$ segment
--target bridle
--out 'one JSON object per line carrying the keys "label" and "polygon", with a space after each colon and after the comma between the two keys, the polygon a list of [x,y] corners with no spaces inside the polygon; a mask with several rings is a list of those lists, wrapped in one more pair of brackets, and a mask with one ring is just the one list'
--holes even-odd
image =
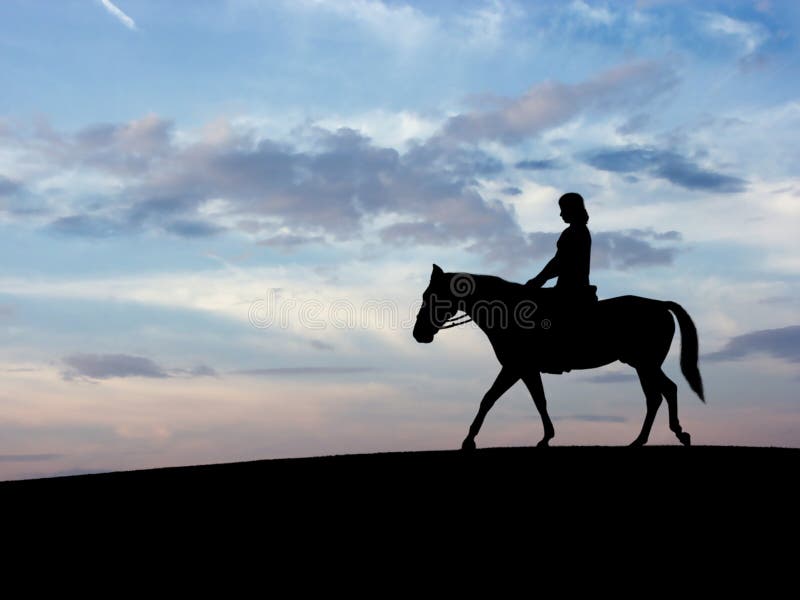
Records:
{"label": "bridle", "polygon": [[459,326],[473,321],[471,317],[467,314],[463,314],[457,317],[451,317],[448,321],[450,322],[446,322],[438,329],[445,329]]}

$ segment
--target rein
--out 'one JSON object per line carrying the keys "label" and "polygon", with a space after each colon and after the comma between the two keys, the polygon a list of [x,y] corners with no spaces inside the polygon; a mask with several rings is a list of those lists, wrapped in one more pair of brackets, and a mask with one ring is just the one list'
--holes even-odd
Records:
{"label": "rein", "polygon": [[464,314],[458,317],[451,317],[450,321],[442,325],[439,329],[445,329],[459,326],[467,323],[472,322],[472,318],[468,314]]}

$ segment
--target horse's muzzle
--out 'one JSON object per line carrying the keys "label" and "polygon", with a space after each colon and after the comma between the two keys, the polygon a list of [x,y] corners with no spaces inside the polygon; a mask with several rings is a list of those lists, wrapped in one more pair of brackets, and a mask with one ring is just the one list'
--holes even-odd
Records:
{"label": "horse's muzzle", "polygon": [[434,338],[434,334],[422,333],[414,332],[413,337],[417,342],[426,344],[432,342]]}

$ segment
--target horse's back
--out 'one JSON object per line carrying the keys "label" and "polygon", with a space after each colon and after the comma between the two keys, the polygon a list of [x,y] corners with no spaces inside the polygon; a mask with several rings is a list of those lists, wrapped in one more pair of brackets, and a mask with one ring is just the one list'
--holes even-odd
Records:
{"label": "horse's back", "polygon": [[615,315],[624,315],[627,320],[634,320],[638,316],[644,316],[651,319],[655,313],[669,314],[667,309],[663,301],[650,298],[632,295],[624,295],[601,300],[588,307],[589,310],[595,310],[600,315],[608,317]]}
{"label": "horse's back", "polygon": [[605,299],[597,301],[597,305],[612,306],[620,305],[624,306],[641,305],[650,305],[660,303],[663,301],[634,295],[624,295]]}
{"label": "horse's back", "polygon": [[591,319],[594,326],[594,334],[600,340],[611,341],[620,348],[620,360],[629,364],[635,364],[641,359],[653,358],[660,363],[664,359],[674,335],[675,327],[673,316],[663,301],[634,295],[626,295],[602,300],[597,303],[597,311]]}

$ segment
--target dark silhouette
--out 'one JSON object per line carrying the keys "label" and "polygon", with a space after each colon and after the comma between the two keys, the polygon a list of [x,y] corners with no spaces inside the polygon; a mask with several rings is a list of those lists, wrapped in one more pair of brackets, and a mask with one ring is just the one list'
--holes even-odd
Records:
{"label": "dark silhouette", "polygon": [[[771,561],[779,552],[769,552],[777,532],[790,532],[797,514],[794,476],[800,457],[800,448],[694,447],[690,453],[679,447],[646,447],[634,452],[622,447],[559,447],[551,448],[488,448],[465,454],[457,451],[401,452],[271,460],[107,473],[0,483],[0,497],[7,516],[3,535],[28,562],[42,539],[86,540],[117,564],[124,558],[141,559],[139,540],[161,539],[169,532],[161,572],[187,579],[185,570],[173,560],[177,550],[190,557],[193,550],[207,556],[211,548],[249,548],[256,534],[268,542],[269,575],[287,572],[296,586],[297,565],[327,574],[331,565],[345,574],[365,564],[359,548],[381,563],[375,568],[404,568],[411,551],[417,557],[429,550],[433,567],[441,569],[443,548],[474,554],[476,545],[507,549],[523,538],[542,541],[544,553],[580,553],[594,563],[600,555],[591,540],[641,539],[643,527],[648,538],[679,540],[682,553],[696,552],[699,565],[718,544],[738,553],[763,552]],[[634,552],[653,561],[653,552],[640,552],[636,543]],[[358,540],[343,552],[342,540]],[[616,573],[621,550],[612,553]],[[744,517],[732,524],[731,509]],[[308,552],[308,540],[313,540],[315,552]],[[85,566],[86,551],[77,557]],[[330,578],[322,577],[323,585],[330,587]],[[673,561],[673,546],[667,546]]]}
{"label": "dark silhouette", "polygon": [[[587,227],[589,216],[585,208],[583,196],[576,193],[566,193],[559,199],[560,215],[569,226],[562,233],[557,243],[557,252],[538,275],[525,284],[533,288],[541,288],[537,301],[547,305],[559,321],[564,336],[575,336],[575,329],[580,329],[591,305],[597,301],[596,286],[590,285],[589,278],[591,251],[591,235]],[[553,362],[562,365],[560,371],[570,370],[568,358],[562,354],[565,346],[556,344],[551,350],[551,358]],[[543,284],[553,277],[558,277],[554,288],[542,288]]]}
{"label": "dark silhouette", "polygon": [[591,236],[586,224],[589,219],[582,196],[576,193],[566,193],[559,200],[562,219],[570,225],[562,233],[557,243],[557,253],[537,276],[527,282],[526,285],[539,288],[551,278],[558,277],[555,288],[566,293],[581,293],[589,284],[589,277],[591,250]]}
{"label": "dark silhouette", "polygon": [[[698,341],[695,326],[686,311],[677,303],[628,295],[605,300],[581,303],[582,311],[567,311],[549,295],[550,290],[509,282],[495,276],[445,272],[434,264],[430,282],[422,297],[423,301],[412,334],[419,343],[431,343],[437,331],[472,320],[486,334],[502,367],[494,383],[482,399],[479,409],[461,449],[471,450],[486,415],[496,401],[521,378],[525,383],[541,416],[545,435],[538,445],[545,447],[554,436],[554,428],[547,411],[541,373],[559,373],[573,369],[596,368],[618,360],[635,368],[646,397],[647,411],[641,432],[631,445],[640,446],[647,442],[655,416],[663,397],[667,401],[670,427],[683,445],[690,445],[690,435],[682,430],[678,419],[677,386],[661,370],[676,330],[670,310],[677,318],[681,333],[681,369],[692,389],[703,400],[703,387],[698,365]],[[466,314],[452,319],[460,311]]]}

